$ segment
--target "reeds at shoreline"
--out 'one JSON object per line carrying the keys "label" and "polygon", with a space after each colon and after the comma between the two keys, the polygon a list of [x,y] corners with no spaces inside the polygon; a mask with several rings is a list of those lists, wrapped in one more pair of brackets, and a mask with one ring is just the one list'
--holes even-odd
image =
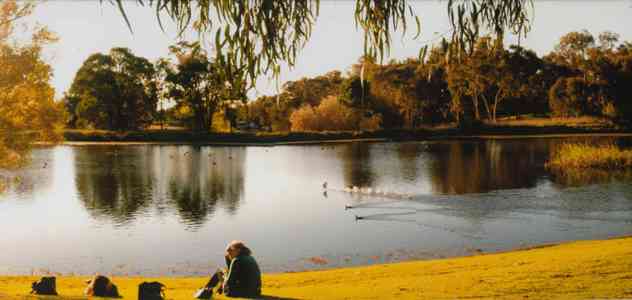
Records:
{"label": "reeds at shoreline", "polygon": [[547,169],[552,171],[571,172],[582,170],[591,170],[620,171],[632,168],[632,150],[623,149],[613,144],[599,145],[595,145],[583,143],[568,143],[560,146],[552,151],[550,159],[546,164]]}

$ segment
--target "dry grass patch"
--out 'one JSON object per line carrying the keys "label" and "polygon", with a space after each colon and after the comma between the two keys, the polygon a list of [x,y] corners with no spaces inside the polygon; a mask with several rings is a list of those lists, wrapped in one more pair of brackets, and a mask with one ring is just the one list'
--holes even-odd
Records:
{"label": "dry grass patch", "polygon": [[586,116],[580,117],[567,117],[563,118],[557,117],[544,118],[528,117],[511,117],[499,118],[496,123],[490,122],[485,122],[489,125],[504,126],[521,126],[544,127],[556,126],[579,127],[587,127],[591,128],[598,127],[598,128],[605,127],[611,127],[615,125],[609,120],[601,118]]}
{"label": "dry grass patch", "polygon": [[615,170],[624,170],[632,167],[632,150],[622,149],[613,144],[599,145],[595,145],[580,143],[567,143],[553,150],[550,160],[547,163],[547,168],[559,171],[570,171],[580,169]]}

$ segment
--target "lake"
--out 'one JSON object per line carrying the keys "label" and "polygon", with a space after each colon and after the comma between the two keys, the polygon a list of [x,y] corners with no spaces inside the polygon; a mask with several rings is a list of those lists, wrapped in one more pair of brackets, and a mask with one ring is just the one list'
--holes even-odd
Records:
{"label": "lake", "polygon": [[632,234],[632,185],[626,179],[602,177],[580,181],[568,180],[547,172],[543,165],[555,146],[568,141],[613,142],[626,146],[631,144],[631,138],[600,137],[596,138],[553,138],[497,139],[394,143],[351,143],[262,147],[226,147],[183,145],[65,145],[34,149],[31,165],[10,175],[19,177],[0,198],[0,274],[94,274],[159,276],[207,275],[222,265],[225,245],[232,239],[244,240],[252,249],[264,272],[294,271],[476,254],[578,239],[599,239]]}

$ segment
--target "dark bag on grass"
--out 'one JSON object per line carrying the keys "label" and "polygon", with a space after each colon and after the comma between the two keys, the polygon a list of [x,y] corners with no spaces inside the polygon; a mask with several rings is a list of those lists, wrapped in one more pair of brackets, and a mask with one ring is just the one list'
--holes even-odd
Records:
{"label": "dark bag on grass", "polygon": [[58,295],[57,291],[56,290],[56,278],[54,277],[42,277],[40,280],[32,283],[32,289],[31,294],[44,295]]}
{"label": "dark bag on grass", "polygon": [[164,285],[158,282],[144,282],[139,285],[138,300],[164,300],[165,295],[163,289]]}

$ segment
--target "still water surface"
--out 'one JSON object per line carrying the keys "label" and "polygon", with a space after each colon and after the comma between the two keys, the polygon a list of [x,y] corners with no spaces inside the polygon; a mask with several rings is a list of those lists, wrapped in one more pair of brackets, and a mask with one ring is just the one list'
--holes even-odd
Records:
{"label": "still water surface", "polygon": [[[291,271],[473,254],[576,239],[598,239],[632,234],[632,185],[626,181],[598,180],[569,184],[548,173],[543,166],[552,148],[570,139],[543,139],[532,139],[393,143],[353,143],[330,145],[259,147],[223,147],[176,145],[61,146],[35,149],[31,166],[16,173],[22,180],[0,196],[0,274],[23,274],[57,272],[65,274],[162,275],[205,275],[222,265],[224,244],[233,239],[247,240],[265,272]],[[614,138],[594,138],[591,142],[605,142]],[[616,142],[629,145],[629,140],[618,138]]]}

